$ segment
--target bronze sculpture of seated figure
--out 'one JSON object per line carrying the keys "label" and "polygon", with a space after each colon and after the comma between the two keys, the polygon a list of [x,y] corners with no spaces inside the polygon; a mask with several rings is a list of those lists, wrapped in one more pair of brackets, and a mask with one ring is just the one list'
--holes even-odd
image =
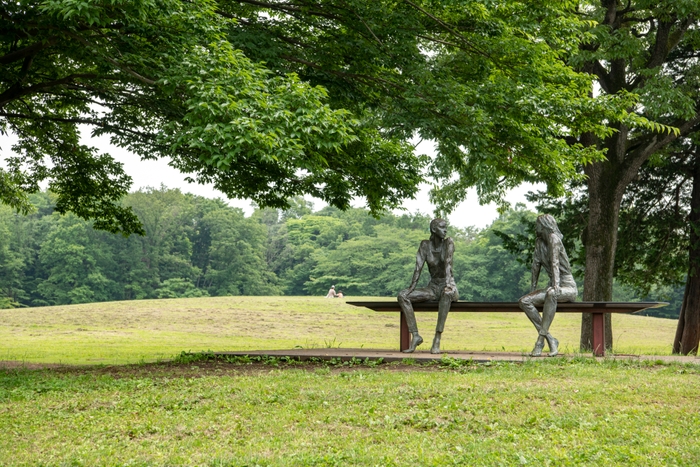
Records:
{"label": "bronze sculpture of seated figure", "polygon": [[[454,249],[454,242],[447,234],[447,228],[446,221],[442,219],[433,219],[430,224],[431,239],[422,241],[418,250],[415,270],[409,287],[398,294],[398,301],[406,319],[408,327],[412,337],[410,347],[403,352],[412,353],[423,341],[418,330],[412,303],[428,301],[439,301],[438,318],[434,340],[430,352],[434,354],[440,354],[440,341],[451,303],[458,300],[459,296],[453,275],[452,268]],[[426,287],[416,288],[423,266],[427,262],[430,275],[430,282]]]}

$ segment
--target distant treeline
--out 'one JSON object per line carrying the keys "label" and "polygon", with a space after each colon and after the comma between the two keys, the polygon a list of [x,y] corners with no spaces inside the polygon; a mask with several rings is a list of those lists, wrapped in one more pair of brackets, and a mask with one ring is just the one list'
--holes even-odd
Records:
{"label": "distant treeline", "polygon": [[[0,206],[0,308],[69,304],[121,300],[233,295],[325,295],[331,284],[348,296],[393,296],[409,285],[420,240],[428,238],[430,217],[419,214],[396,216],[389,213],[377,220],[360,208],[343,212],[331,207],[313,213],[311,205],[303,200],[295,200],[291,209],[285,211],[258,209],[250,216],[220,200],[213,200],[164,188],[133,192],[122,201],[132,207],[143,224],[147,235],[126,237],[95,230],[90,223],[71,215],[63,216],[54,212],[51,192],[43,192],[32,196],[38,211],[28,216],[16,214],[5,206]],[[514,301],[529,290],[530,269],[525,256],[519,258],[503,249],[501,236],[524,236],[535,215],[518,205],[484,230],[449,228],[455,243],[454,270],[461,300],[473,301]],[[679,301],[683,290],[667,288],[654,298]],[[636,300],[634,294],[622,287],[616,287],[616,300]],[[661,313],[668,317],[677,316],[679,303],[674,303]]]}

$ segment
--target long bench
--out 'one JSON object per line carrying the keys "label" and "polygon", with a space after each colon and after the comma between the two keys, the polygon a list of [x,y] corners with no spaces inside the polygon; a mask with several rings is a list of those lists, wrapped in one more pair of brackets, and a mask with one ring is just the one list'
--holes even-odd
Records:
{"label": "long bench", "polygon": [[[557,313],[590,313],[592,317],[593,339],[592,343],[594,356],[604,356],[606,347],[605,336],[605,323],[604,314],[609,313],[632,313],[651,308],[658,308],[668,304],[663,302],[569,302],[557,304]],[[517,302],[474,302],[458,301],[451,304],[450,313],[459,312],[514,312],[523,313]],[[348,304],[360,307],[365,307],[378,312],[401,312],[400,306],[397,301],[347,301]],[[404,313],[400,313],[400,351],[408,349],[410,342],[410,335]],[[430,302],[413,303],[414,312],[438,312],[438,302]]]}

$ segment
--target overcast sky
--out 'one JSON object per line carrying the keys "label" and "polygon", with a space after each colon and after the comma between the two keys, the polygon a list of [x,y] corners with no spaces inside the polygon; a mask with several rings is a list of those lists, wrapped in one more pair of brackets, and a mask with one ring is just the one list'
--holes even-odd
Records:
{"label": "overcast sky", "polygon": [[[124,165],[125,172],[133,178],[132,190],[148,187],[158,187],[162,184],[170,188],[178,188],[182,191],[206,197],[226,199],[226,196],[209,185],[191,184],[184,180],[184,175],[168,165],[168,161],[164,159],[153,161],[143,161],[137,156],[123,149],[110,145],[108,136],[91,139],[86,131],[82,143],[95,146],[102,152],[107,152]],[[480,228],[488,226],[498,215],[495,204],[479,206],[475,191],[471,190],[465,202],[461,203],[449,219],[450,224],[460,227],[474,226]],[[420,212],[429,215],[433,213],[434,207],[429,200],[428,193],[429,187],[425,185],[414,200],[406,200],[402,206],[410,213]],[[526,202],[524,195],[533,188],[530,184],[514,190],[508,194],[507,199],[510,203],[523,202],[533,209],[532,205]],[[9,153],[12,140],[10,136],[0,135],[0,157],[5,158]],[[253,211],[250,200],[232,199],[228,204],[243,209],[248,216]],[[432,147],[429,143],[421,143],[420,152],[430,154]],[[314,204],[315,211],[326,205],[322,200],[309,198]],[[357,207],[364,207],[364,200],[358,200],[353,204]],[[402,211],[396,211],[397,215]]]}

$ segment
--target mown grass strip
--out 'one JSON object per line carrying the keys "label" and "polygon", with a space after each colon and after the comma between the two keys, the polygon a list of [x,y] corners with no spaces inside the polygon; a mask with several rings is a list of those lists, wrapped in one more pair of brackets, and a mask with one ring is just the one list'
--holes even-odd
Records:
{"label": "mown grass strip", "polygon": [[700,464],[700,447],[692,441],[700,436],[697,387],[700,371],[696,365],[656,365],[648,362],[602,361],[580,358],[486,365],[448,359],[427,366],[415,363],[387,364],[360,361],[307,363],[269,357],[221,359],[208,354],[181,354],[175,363],[37,370],[0,370],[0,465],[206,465],[210,466],[365,465],[685,465]]}

